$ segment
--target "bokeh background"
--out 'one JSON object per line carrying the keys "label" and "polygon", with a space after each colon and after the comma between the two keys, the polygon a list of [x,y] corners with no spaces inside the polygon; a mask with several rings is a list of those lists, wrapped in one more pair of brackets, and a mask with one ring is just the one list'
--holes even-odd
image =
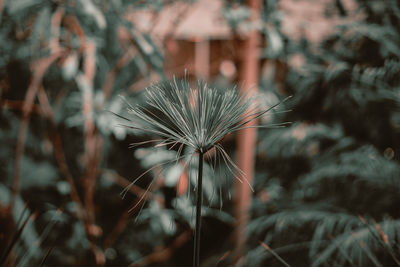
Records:
{"label": "bokeh background", "polygon": [[[230,171],[220,163],[213,172],[206,163],[205,171],[201,257],[203,266],[400,266],[400,0],[199,0],[195,1],[139,0],[0,0],[0,265],[11,266],[190,266],[192,261],[194,175],[184,160],[175,164],[159,165],[176,157],[177,149],[154,148],[150,142],[130,149],[129,145],[152,138],[117,126],[118,122],[108,111],[122,114],[126,107],[121,95],[131,104],[145,103],[142,92],[150,84],[186,75],[192,82],[200,78],[219,90],[234,87],[256,94],[261,107],[268,108],[289,96],[293,97],[259,120],[258,124],[293,123],[285,128],[246,131],[238,135],[227,136],[221,143],[253,184],[254,192],[244,183],[238,183]],[[122,198],[120,194],[129,183],[151,168]]]}

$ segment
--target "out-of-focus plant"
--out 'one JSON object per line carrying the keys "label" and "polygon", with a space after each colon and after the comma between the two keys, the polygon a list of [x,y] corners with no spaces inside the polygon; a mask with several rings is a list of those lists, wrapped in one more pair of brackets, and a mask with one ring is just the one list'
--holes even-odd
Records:
{"label": "out-of-focus plant", "polygon": [[[400,257],[398,246],[399,239],[398,224],[400,215],[396,207],[400,201],[398,194],[400,165],[399,160],[399,76],[399,43],[400,33],[399,29],[400,17],[398,1],[379,2],[375,1],[335,1],[341,5],[328,5],[325,12],[341,23],[319,43],[313,43],[305,36],[297,42],[292,40],[290,35],[285,36],[285,55],[278,58],[285,66],[283,89],[295,96],[290,107],[296,111],[286,115],[286,119],[296,122],[291,127],[261,134],[256,179],[254,186],[256,194],[253,205],[253,217],[249,226],[249,243],[252,247],[248,255],[253,260],[249,266],[280,265],[275,256],[260,245],[260,241],[268,244],[271,249],[293,266],[398,266]],[[350,3],[357,7],[352,9]]]}
{"label": "out-of-focus plant", "polygon": [[[20,199],[29,200],[29,209],[38,211],[38,218],[28,223],[21,235],[21,243],[29,247],[30,255],[19,262],[36,261],[43,254],[41,250],[51,246],[52,240],[57,240],[55,247],[47,262],[52,265],[65,266],[104,264],[106,259],[127,261],[125,254],[116,259],[113,250],[114,241],[125,228],[124,223],[125,201],[114,215],[122,227],[113,225],[109,221],[109,209],[100,207],[108,201],[101,197],[101,192],[113,192],[117,197],[119,187],[124,187],[123,166],[117,166],[110,154],[126,137],[105,127],[106,119],[102,111],[113,106],[120,91],[131,92],[153,72],[162,77],[163,57],[159,48],[148,32],[140,31],[131,18],[131,11],[142,8],[158,10],[164,5],[164,1],[102,1],[82,0],[74,1],[18,0],[14,1],[2,1],[0,5],[0,103],[1,107],[0,120],[1,125],[0,140],[4,146],[0,153],[1,190],[8,193],[1,193],[1,206],[12,211],[14,218],[9,218],[17,229],[15,216],[20,214],[16,209]],[[31,237],[35,228],[42,229],[52,220],[42,215],[61,206],[65,211],[65,223],[57,225],[43,245],[36,247],[34,241],[22,242]],[[7,243],[12,236],[10,230],[0,237],[2,243]],[[134,246],[133,242],[125,246]],[[138,169],[140,164],[134,164]],[[29,227],[32,222],[35,227]]]}
{"label": "out-of-focus plant", "polygon": [[[196,88],[192,88],[187,80],[178,81],[174,78],[173,82],[163,85],[154,85],[147,89],[146,93],[147,107],[139,105],[134,106],[129,105],[128,109],[129,117],[116,115],[127,122],[121,126],[135,130],[139,130],[151,135],[158,135],[161,139],[157,141],[156,146],[170,146],[170,148],[177,146],[178,151],[177,158],[172,160],[177,162],[185,156],[180,155],[185,146],[192,150],[190,157],[198,155],[198,170],[196,190],[196,218],[194,247],[193,266],[198,267],[200,259],[200,241],[203,176],[203,167],[204,155],[212,149],[216,161],[217,155],[221,157],[234,177],[243,182],[242,179],[246,181],[246,177],[238,177],[235,173],[238,169],[227,153],[219,143],[222,139],[228,135],[249,127],[260,128],[280,127],[285,124],[263,126],[248,126],[247,124],[254,120],[259,118],[278,105],[279,103],[265,110],[260,110],[254,99],[245,95],[240,95],[239,91],[235,89],[220,91],[210,87],[206,84],[199,82]],[[131,183],[133,185],[141,176]]]}

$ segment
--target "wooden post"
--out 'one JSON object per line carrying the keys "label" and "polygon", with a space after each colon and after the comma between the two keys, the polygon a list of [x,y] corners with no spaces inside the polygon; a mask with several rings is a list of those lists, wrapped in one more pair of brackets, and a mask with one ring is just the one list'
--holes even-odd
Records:
{"label": "wooden post", "polygon": [[195,63],[194,61],[195,69],[195,74],[197,79],[201,79],[207,81],[209,77],[210,69],[210,41],[207,39],[197,39],[195,43]]}
{"label": "wooden post", "polygon": [[[242,68],[239,74],[242,81],[242,90],[247,91],[251,95],[257,92],[258,81],[259,77],[259,51],[260,35],[258,31],[254,26],[249,34],[247,39],[244,41],[241,58],[242,64]],[[249,210],[252,198],[252,190],[246,182],[236,182],[235,189],[235,213],[236,221],[235,240],[236,244],[235,253],[236,260],[243,255],[246,238],[246,228],[249,218]],[[257,136],[256,128],[248,128],[239,132],[237,139],[237,159],[238,167],[243,171],[248,182],[252,185],[255,161],[255,148]],[[246,3],[251,11],[251,21],[254,25],[260,16],[261,0],[250,0]],[[256,125],[258,121],[253,121],[247,126]]]}

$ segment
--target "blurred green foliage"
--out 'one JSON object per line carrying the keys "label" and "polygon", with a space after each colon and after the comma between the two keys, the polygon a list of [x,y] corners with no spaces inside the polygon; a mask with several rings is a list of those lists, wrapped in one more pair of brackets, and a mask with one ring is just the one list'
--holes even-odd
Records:
{"label": "blurred green foliage", "polygon": [[[51,247],[46,266],[126,266],[134,262],[143,266],[189,266],[191,261],[191,228],[193,224],[193,202],[176,187],[184,167],[170,164],[146,174],[122,200],[120,194],[130,181],[151,167],[176,157],[177,150],[151,149],[149,144],[129,150],[129,144],[146,140],[137,132],[129,132],[117,126],[105,109],[118,113],[124,109],[124,104],[117,95],[122,94],[139,103],[144,101],[137,85],[148,86],[154,73],[163,78],[163,51],[147,32],[141,32],[125,15],[126,11],[140,9],[159,11],[169,1],[79,0],[6,0],[1,10],[0,29],[0,83],[1,89],[0,138],[2,146],[0,153],[0,243],[6,244],[23,213],[25,201],[30,212],[37,211],[37,217],[26,226],[9,262],[10,266],[38,265]],[[345,18],[333,33],[316,44],[307,39],[293,40],[282,31],[282,20],[285,15],[279,8],[280,0],[264,0],[261,18],[266,26],[261,28],[266,44],[261,57],[274,65],[284,78],[278,81],[266,76],[260,77],[261,95],[276,103],[281,93],[295,96],[282,109],[289,108],[293,112],[273,115],[269,122],[293,121],[290,127],[259,132],[254,196],[248,230],[248,266],[282,266],[282,262],[258,242],[264,242],[292,266],[399,266],[400,252],[400,164],[400,2],[395,0],[379,1],[357,0],[355,13],[345,10],[340,0],[335,1],[334,9]],[[231,237],[235,224],[232,214],[232,174],[221,168],[215,174],[206,164],[204,188],[207,199],[204,214],[202,249],[204,264],[225,266],[230,259],[222,255],[233,248]],[[225,10],[225,15],[233,27],[248,17],[248,10],[237,0],[239,7]],[[7,213],[17,168],[21,184],[11,213]],[[163,182],[154,184],[144,201],[138,202],[154,177],[163,176]],[[224,145],[232,156],[235,150],[234,140],[227,138]],[[291,64],[290,58],[300,55],[304,62],[300,67]],[[358,20],[346,19],[350,14],[361,14]],[[188,191],[193,191],[193,181],[188,181]]]}
{"label": "blurred green foliage", "polygon": [[[342,14],[346,20],[338,26],[336,31],[315,45],[304,38],[298,42],[288,41],[285,46],[286,53],[279,59],[288,63],[292,55],[301,56],[303,60],[301,66],[289,66],[284,83],[285,89],[294,95],[290,108],[294,110],[284,118],[294,122],[292,127],[260,134],[259,156],[256,186],[258,194],[253,204],[253,219],[249,226],[251,248],[249,255],[254,261],[248,266],[282,266],[278,259],[258,244],[261,239],[292,266],[399,266],[400,252],[399,211],[400,167],[399,163],[400,127],[398,118],[400,113],[400,56],[400,14],[398,1],[368,1],[358,0],[356,10]],[[346,17],[350,13],[355,17]]]}

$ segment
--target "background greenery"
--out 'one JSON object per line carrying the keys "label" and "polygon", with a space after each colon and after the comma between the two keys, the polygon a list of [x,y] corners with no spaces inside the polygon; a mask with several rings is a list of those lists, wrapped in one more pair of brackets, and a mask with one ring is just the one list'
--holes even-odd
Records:
{"label": "background greenery", "polygon": [[[152,72],[163,78],[163,47],[157,45],[148,33],[139,31],[124,15],[127,10],[143,8],[159,11],[169,2],[159,1],[93,1],[7,0],[2,2],[0,26],[1,143],[0,158],[0,252],[4,252],[10,239],[26,217],[32,214],[8,259],[8,266],[37,266],[47,254],[45,266],[127,266],[134,263],[138,266],[189,266],[191,262],[193,214],[191,198],[179,193],[175,186],[182,171],[180,166],[168,165],[149,173],[122,199],[119,194],[131,180],[158,163],[175,158],[176,151],[145,147],[129,149],[129,144],[145,140],[145,136],[118,128],[104,110],[122,111],[124,106],[118,95],[125,95],[133,102],[143,102],[141,91],[134,90],[138,84],[148,85]],[[326,16],[335,13],[344,18],[356,14],[360,15],[358,20],[345,20],[331,33],[316,43],[305,37],[296,40],[282,30],[282,20],[285,15],[279,8],[280,0],[265,0],[261,11],[263,22],[269,26],[263,33],[267,44],[279,39],[278,46],[265,46],[262,54],[264,59],[273,63],[282,78],[274,79],[265,75],[260,76],[260,92],[275,101],[290,94],[294,97],[281,108],[293,110],[271,118],[271,122],[292,121],[292,127],[258,132],[256,173],[247,247],[247,266],[283,266],[279,256],[290,266],[400,266],[400,138],[400,2],[395,0],[378,1],[358,0],[352,13],[338,0],[326,9]],[[203,227],[202,254],[204,266],[227,266],[232,261],[233,203],[231,198],[232,176],[222,168],[216,175],[225,178],[213,185],[215,174],[206,171],[205,192],[209,200],[206,204]],[[146,202],[140,200],[152,179],[161,173],[164,183],[155,183],[145,198]],[[233,26],[246,17],[226,12]],[[224,144],[233,156],[236,144],[229,138]],[[302,59],[300,65],[292,63],[295,56]]]}

